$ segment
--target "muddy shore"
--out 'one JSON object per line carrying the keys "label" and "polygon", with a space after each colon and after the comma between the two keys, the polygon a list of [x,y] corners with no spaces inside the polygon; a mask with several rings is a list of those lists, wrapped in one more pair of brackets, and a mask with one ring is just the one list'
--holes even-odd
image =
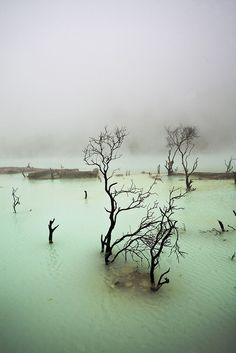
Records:
{"label": "muddy shore", "polygon": [[39,180],[44,179],[50,179],[71,178],[97,178],[99,174],[97,168],[90,171],[84,171],[77,168],[69,169],[60,168],[60,169],[45,168],[23,167],[0,167],[0,174],[15,174],[20,173],[25,177],[29,178],[30,179],[35,179]]}

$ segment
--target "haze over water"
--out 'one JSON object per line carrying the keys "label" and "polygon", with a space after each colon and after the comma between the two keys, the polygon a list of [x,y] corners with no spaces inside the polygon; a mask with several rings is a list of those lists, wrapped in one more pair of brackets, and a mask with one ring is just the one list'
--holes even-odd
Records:
{"label": "haze over water", "polygon": [[[0,329],[1,335],[1,350],[5,353],[21,353],[127,352],[153,353],[158,352],[173,353],[186,351],[195,353],[222,352],[234,353],[236,343],[235,336],[236,312],[235,300],[236,290],[235,260],[230,259],[236,248],[235,230],[220,236],[199,232],[218,226],[217,219],[221,219],[226,224],[236,225],[235,217],[232,211],[235,207],[235,188],[232,180],[220,181],[194,181],[197,190],[187,195],[180,203],[185,208],[179,211],[177,216],[181,229],[185,223],[186,231],[181,233],[180,241],[181,249],[187,252],[186,256],[178,263],[175,257],[164,256],[160,267],[164,270],[170,266],[170,283],[166,285],[157,293],[150,293],[148,279],[132,281],[137,266],[133,263],[124,264],[122,258],[114,266],[107,268],[100,254],[100,234],[105,232],[108,222],[104,207],[107,203],[102,183],[97,180],[45,180],[31,181],[20,175],[0,175],[0,218],[1,228],[0,267],[1,289],[0,295],[1,311]],[[183,187],[183,180],[179,177],[170,180],[163,176],[163,183],[159,182],[156,186],[160,203],[167,199],[168,191],[173,185]],[[17,187],[22,199],[16,215],[12,211],[11,192],[12,186]],[[48,235],[47,224],[54,216],[59,227],[55,233],[53,246],[48,245]],[[123,232],[135,223],[137,216],[135,213],[121,219],[117,232]],[[131,176],[138,186],[149,187],[152,178],[147,174],[137,173]],[[113,285],[116,281],[125,279],[128,287],[120,288]],[[116,178],[119,184],[129,183],[129,177],[120,176]],[[84,189],[88,190],[88,200],[84,199]],[[145,271],[145,267],[139,267],[139,271]]]}
{"label": "haze over water", "polygon": [[[178,0],[98,0],[77,1],[71,0],[1,0],[0,7],[0,166],[25,166],[29,163],[35,167],[88,169],[83,160],[82,152],[91,136],[97,136],[104,127],[125,126],[129,133],[122,147],[122,157],[115,165],[123,175],[129,169],[132,179],[141,187],[149,187],[152,179],[141,171],[155,172],[160,163],[163,183],[157,183],[157,193],[162,203],[167,197],[169,188],[174,185],[184,187],[182,177],[166,178],[164,165],[167,153],[165,127],[196,126],[200,134],[190,161],[199,156],[198,171],[225,171],[225,160],[235,156],[236,130],[236,69],[236,1]],[[19,175],[0,175],[0,353],[183,353],[234,353],[236,345],[236,261],[230,259],[236,250],[236,233],[231,231],[219,236],[200,232],[218,226],[218,219],[236,228],[235,186],[232,179],[217,181],[194,180],[196,191],[187,195],[181,202],[183,210],[178,213],[179,226],[187,230],[181,233],[180,246],[187,254],[179,263],[172,257],[165,256],[161,264],[163,271],[170,266],[170,283],[162,287],[158,293],[151,293],[145,275],[147,269],[121,261],[107,269],[100,254],[100,235],[105,234],[108,222],[104,208],[107,202],[102,185],[98,180],[57,180],[31,181]],[[56,231],[54,244],[49,247],[47,224],[54,216],[59,227]],[[21,203],[15,215],[12,209],[12,187],[18,188]],[[138,220],[134,213],[119,224],[117,232],[122,232]],[[116,178],[122,185],[129,182],[131,178],[122,176]],[[113,283],[125,280],[126,285],[120,289]],[[84,201],[84,190],[88,190],[88,199]],[[180,172],[180,162],[176,161],[176,166]]]}

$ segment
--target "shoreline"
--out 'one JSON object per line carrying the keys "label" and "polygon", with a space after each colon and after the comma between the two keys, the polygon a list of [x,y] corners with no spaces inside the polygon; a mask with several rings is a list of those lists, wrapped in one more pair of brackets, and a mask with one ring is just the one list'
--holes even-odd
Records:
{"label": "shoreline", "polygon": [[99,174],[98,169],[96,168],[92,170],[87,171],[78,169],[79,168],[44,168],[24,167],[0,167],[0,175],[2,174],[6,175],[7,174],[17,174],[21,173],[24,177],[35,180],[57,179],[68,178],[98,178]]}
{"label": "shoreline", "polygon": [[[77,168],[45,168],[31,167],[29,166],[25,167],[21,167],[9,166],[7,167],[0,167],[0,174],[17,174],[21,173],[24,177],[28,177],[30,179],[50,179],[73,178],[99,178],[99,171],[97,167],[91,170],[81,170]],[[236,179],[236,172],[225,173],[227,172],[195,172],[191,175],[199,180],[204,179],[217,180],[221,180]],[[182,172],[183,173],[174,173],[169,177],[182,176],[186,175]]]}

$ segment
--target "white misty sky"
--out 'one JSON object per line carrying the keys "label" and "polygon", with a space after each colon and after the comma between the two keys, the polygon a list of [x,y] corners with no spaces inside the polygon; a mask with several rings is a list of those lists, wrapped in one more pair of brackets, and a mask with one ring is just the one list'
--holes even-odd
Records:
{"label": "white misty sky", "polygon": [[48,138],[60,138],[65,141],[76,139],[82,143],[91,135],[95,134],[106,125],[126,125],[130,132],[130,139],[134,146],[139,144],[154,147],[157,140],[163,142],[164,126],[181,123],[196,125],[200,130],[200,135],[207,136],[213,135],[212,144],[219,140],[222,144],[230,142],[235,146],[236,124],[236,1],[220,0],[44,0],[0,0],[0,11],[0,146],[2,150],[10,145],[19,147],[31,145],[33,141],[42,141],[42,148],[47,148]]}

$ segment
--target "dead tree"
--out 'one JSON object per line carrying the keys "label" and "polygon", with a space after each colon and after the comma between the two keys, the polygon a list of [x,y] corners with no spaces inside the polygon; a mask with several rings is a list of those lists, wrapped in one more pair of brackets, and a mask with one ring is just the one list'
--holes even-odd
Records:
{"label": "dead tree", "polygon": [[110,244],[110,252],[106,254],[105,259],[107,263],[115,261],[118,256],[122,253],[127,257],[128,252],[134,260],[134,256],[141,258],[138,254],[144,253],[140,241],[140,239],[155,229],[157,222],[157,218],[155,215],[155,211],[158,206],[158,202],[154,201],[152,205],[145,205],[146,201],[153,195],[152,189],[156,182],[154,181],[146,192],[142,189],[138,188],[132,183],[130,187],[126,189],[122,188],[121,190],[115,192],[113,196],[117,202],[117,196],[121,195],[122,193],[126,193],[128,200],[129,200],[126,206],[118,206],[115,212],[115,216],[116,222],[118,217],[122,212],[126,211],[130,211],[138,209],[144,209],[144,214],[137,226],[133,230],[126,233],[114,240]]}
{"label": "dead tree", "polygon": [[147,208],[144,204],[147,199],[152,195],[152,189],[155,183],[155,180],[146,192],[142,188],[138,188],[131,180],[130,186],[123,186],[118,188],[117,183],[112,181],[112,179],[116,170],[110,171],[112,161],[113,161],[120,157],[119,150],[127,134],[126,129],[124,128],[117,128],[110,132],[106,127],[103,132],[101,132],[98,138],[90,138],[89,144],[84,151],[84,160],[89,165],[97,166],[103,178],[105,191],[108,196],[109,206],[105,208],[109,218],[109,226],[105,236],[101,235],[101,253],[105,252],[104,256],[106,265],[112,262],[118,256],[119,251],[113,255],[113,249],[124,242],[128,238],[132,238],[133,241],[136,236],[140,237],[140,232],[151,227],[155,220],[151,220],[152,208],[148,208],[146,216],[141,221],[138,227],[134,232],[126,234],[118,239],[114,240],[112,239],[112,235],[117,223],[119,217],[122,213],[142,208]]}
{"label": "dead tree", "polygon": [[13,186],[12,188],[12,192],[13,202],[13,209],[15,214],[16,212],[16,208],[19,204],[20,206],[20,200],[19,196],[16,195],[16,193],[18,189],[16,187],[16,190]]}
{"label": "dead tree", "polygon": [[[176,200],[181,198],[186,194],[177,193],[174,187],[170,192],[168,201],[166,206],[160,207],[156,201],[153,206],[147,208],[147,213],[140,223],[140,225],[135,231],[122,236],[113,243],[113,247],[117,245],[120,247],[114,256],[112,262],[116,259],[117,256],[123,253],[126,259],[128,255],[141,261],[147,261],[149,268],[150,286],[153,291],[157,291],[161,288],[163,284],[169,283],[169,279],[165,276],[170,270],[170,268],[159,276],[159,278],[156,282],[155,275],[155,271],[160,265],[161,256],[166,249],[169,249],[170,254],[175,253],[179,261],[179,256],[184,256],[184,252],[180,250],[178,242],[179,238],[179,234],[177,224],[177,220],[173,219],[174,213],[180,208],[175,205]],[[159,215],[155,215],[158,211]]]}
{"label": "dead tree", "polygon": [[[220,230],[216,228],[213,228],[205,231],[201,231],[201,233],[214,233],[216,235],[222,235],[222,233],[230,232],[231,231],[235,231],[236,229],[234,226],[229,225],[229,224],[225,227],[224,223],[220,220],[217,219],[217,221],[220,227]],[[236,212],[233,210],[234,215],[236,215]],[[228,228],[228,229],[226,228],[227,226]]]}
{"label": "dead tree", "polygon": [[196,169],[198,165],[198,159],[197,157],[191,167],[189,167],[188,160],[194,145],[191,146],[187,145],[186,146],[184,149],[180,149],[181,158],[183,169],[184,169],[185,177],[186,190],[187,192],[195,190],[192,186],[192,182],[191,176]]}
{"label": "dead tree", "polygon": [[174,142],[173,136],[174,130],[169,129],[171,128],[166,128],[167,137],[167,141],[168,153],[167,159],[165,162],[165,167],[167,170],[168,176],[171,176],[174,172],[174,170],[173,170],[175,158],[178,151],[178,148]]}
{"label": "dead tree", "polygon": [[226,161],[225,159],[224,163],[225,162],[226,169],[225,173],[228,174],[230,174],[233,170],[234,168],[232,164],[233,161],[236,160],[236,158],[235,158],[231,156],[229,160],[230,161]]}
{"label": "dead tree", "polygon": [[177,152],[180,154],[182,166],[185,174],[185,178],[186,190],[188,192],[193,190],[191,176],[196,169],[198,164],[198,159],[197,157],[192,165],[193,166],[189,166],[189,158],[195,145],[194,146],[193,140],[198,137],[197,129],[194,127],[186,127],[181,125],[173,130],[167,129],[169,145],[174,147],[175,156]]}
{"label": "dead tree", "polygon": [[125,128],[116,128],[112,131],[109,131],[107,127],[102,131],[97,138],[91,137],[87,146],[84,150],[84,160],[86,164],[98,167],[103,179],[105,191],[108,196],[110,205],[110,210],[108,211],[109,215],[109,227],[106,234],[104,238],[101,236],[101,251],[103,252],[105,247],[105,260],[108,264],[108,259],[111,253],[111,241],[112,233],[115,227],[116,223],[116,219],[117,203],[114,196],[114,186],[118,183],[110,181],[114,175],[115,171],[116,170],[110,171],[111,163],[116,159],[120,158],[119,150],[122,145],[124,140],[127,135],[127,132]]}
{"label": "dead tree", "polygon": [[155,270],[159,267],[161,255],[166,248],[170,248],[170,253],[174,252],[179,261],[179,256],[183,256],[184,252],[180,250],[178,242],[179,238],[179,234],[177,224],[177,220],[173,219],[173,214],[179,209],[174,203],[185,195],[180,193],[175,194],[176,190],[172,189],[169,194],[169,199],[167,205],[159,208],[160,214],[161,214],[157,224],[156,231],[147,238],[149,239],[144,239],[144,241],[148,241],[148,245],[150,250],[150,277],[151,289],[155,291],[159,290],[163,284],[169,283],[169,280],[166,276],[163,281],[162,279],[170,270],[170,268],[166,271],[160,275],[158,282],[156,284],[155,277]]}
{"label": "dead tree", "polygon": [[53,234],[55,230],[56,229],[57,229],[59,225],[58,225],[54,227],[53,228],[53,224],[55,220],[55,218],[52,220],[50,220],[48,225],[49,231],[49,243],[52,244],[53,242]]}

